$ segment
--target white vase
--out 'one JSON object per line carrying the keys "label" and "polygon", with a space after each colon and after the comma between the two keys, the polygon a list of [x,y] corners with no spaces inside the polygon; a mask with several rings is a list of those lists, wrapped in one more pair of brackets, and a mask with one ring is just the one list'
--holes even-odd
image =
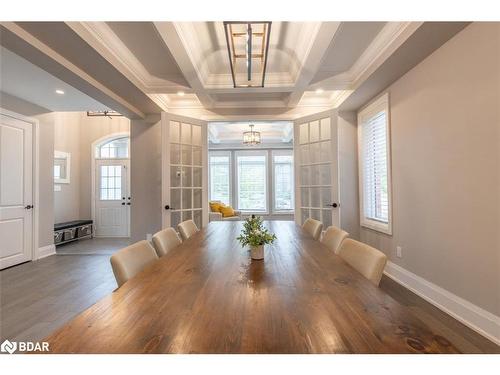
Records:
{"label": "white vase", "polygon": [[257,246],[253,247],[252,245],[250,252],[251,252],[251,258],[254,260],[260,260],[264,259],[264,245],[259,245],[261,246]]}

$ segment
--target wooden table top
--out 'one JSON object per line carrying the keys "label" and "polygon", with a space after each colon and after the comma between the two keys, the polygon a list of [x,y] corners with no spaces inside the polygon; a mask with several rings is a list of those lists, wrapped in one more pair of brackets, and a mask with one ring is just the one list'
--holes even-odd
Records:
{"label": "wooden table top", "polygon": [[214,222],[133,278],[116,291],[88,309],[47,338],[52,353],[423,353],[455,353],[459,351],[448,341],[434,332],[405,307],[368,281],[322,244],[308,236],[293,222],[271,221],[264,224],[279,238],[274,244],[266,247],[264,261],[251,261],[248,250],[242,249],[236,239],[242,227],[242,222]]}

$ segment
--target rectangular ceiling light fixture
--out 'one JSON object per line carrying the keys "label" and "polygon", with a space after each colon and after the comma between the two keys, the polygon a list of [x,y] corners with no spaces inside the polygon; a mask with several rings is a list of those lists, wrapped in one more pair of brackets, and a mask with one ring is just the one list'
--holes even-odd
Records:
{"label": "rectangular ceiling light fixture", "polygon": [[271,22],[267,21],[224,21],[224,27],[229,58],[233,83],[234,88],[249,87],[264,87],[266,69],[268,54],[271,26]]}

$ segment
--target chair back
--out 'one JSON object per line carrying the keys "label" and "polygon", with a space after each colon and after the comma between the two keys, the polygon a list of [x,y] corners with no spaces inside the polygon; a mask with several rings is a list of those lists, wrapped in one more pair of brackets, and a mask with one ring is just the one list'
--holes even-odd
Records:
{"label": "chair back", "polygon": [[355,240],[347,238],[342,243],[338,252],[338,255],[375,285],[379,285],[387,259],[386,255],[380,251],[370,246]]}
{"label": "chair back", "polygon": [[183,222],[182,222],[178,225],[178,229],[183,241],[186,240],[194,234],[199,230],[193,220],[187,220]]}
{"label": "chair back", "polygon": [[172,249],[181,244],[182,242],[175,230],[170,227],[162,230],[154,234],[152,238],[153,245],[159,258],[168,253]]}
{"label": "chair back", "polygon": [[348,237],[349,233],[339,228],[334,226],[329,226],[326,230],[323,236],[320,241],[328,247],[337,254],[341,244],[346,237]]}
{"label": "chair back", "polygon": [[313,239],[318,240],[320,236],[323,226],[323,224],[319,221],[315,220],[311,218],[307,218],[309,219],[306,219],[302,226],[302,227]]}
{"label": "chair back", "polygon": [[115,278],[119,287],[123,285],[127,281],[138,273],[144,268],[158,259],[158,257],[154,249],[148,241],[143,240],[122,249],[112,255],[110,260]]}

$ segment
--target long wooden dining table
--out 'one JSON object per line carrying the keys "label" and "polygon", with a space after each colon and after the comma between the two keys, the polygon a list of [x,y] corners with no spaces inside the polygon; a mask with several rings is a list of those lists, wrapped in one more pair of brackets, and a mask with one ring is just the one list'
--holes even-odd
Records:
{"label": "long wooden dining table", "polygon": [[266,246],[264,260],[252,262],[248,250],[241,247],[236,239],[242,228],[242,222],[213,222],[138,274],[114,292],[86,310],[46,339],[51,353],[455,353],[459,351],[449,341],[434,332],[406,307],[372,284],[320,242],[312,239],[295,222],[269,221],[264,225],[277,235],[276,243]]}

